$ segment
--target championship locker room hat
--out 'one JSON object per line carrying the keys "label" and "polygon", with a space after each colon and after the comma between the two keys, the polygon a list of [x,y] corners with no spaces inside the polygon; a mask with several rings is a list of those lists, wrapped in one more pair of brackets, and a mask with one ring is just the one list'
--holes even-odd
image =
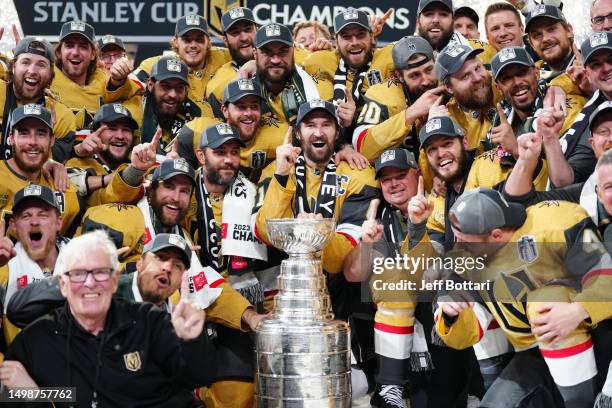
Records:
{"label": "championship locker room hat", "polygon": [[174,160],[165,160],[154,170],[151,181],[154,182],[160,181],[164,181],[179,175],[183,175],[187,177],[195,184],[195,173],[192,167],[188,163],[185,159],[181,158]]}
{"label": "championship locker room hat", "polygon": [[45,57],[53,64],[55,59],[54,53],[52,48],[50,44],[45,40],[34,37],[29,37],[21,40],[17,45],[15,51],[15,58],[22,54],[29,53],[34,54]]}
{"label": "championship locker room hat", "polygon": [[411,68],[411,64],[407,63],[415,54],[422,54],[426,56],[428,60],[433,60],[433,50],[430,44],[423,38],[419,36],[406,36],[399,40],[392,48],[392,58],[395,69],[399,70]]}
{"label": "championship locker room hat", "polygon": [[233,140],[237,141],[241,147],[245,147],[245,143],[241,140],[237,130],[228,124],[224,123],[218,123],[218,124],[210,126],[201,134],[199,144],[200,148],[208,147],[214,149],[218,148],[228,141]]}
{"label": "championship locker room hat", "polygon": [[504,227],[517,228],[523,225],[526,219],[526,211],[523,205],[516,203],[510,203],[506,201],[498,191],[487,188],[477,188],[461,195],[450,209],[449,214],[449,218],[454,228],[463,233],[480,235],[487,234],[494,229]]}
{"label": "championship locker room hat", "polygon": [[343,29],[349,25],[356,24],[364,28],[369,31],[371,30],[369,23],[368,15],[364,12],[360,10],[351,7],[346,10],[335,15],[334,18],[334,31],[337,35]]}
{"label": "championship locker room hat", "polygon": [[84,37],[95,47],[95,31],[93,27],[89,24],[85,22],[81,21],[70,21],[63,24],[61,28],[60,36],[59,41],[63,41],[66,36],[73,34],[78,34]]}
{"label": "championship locker room hat", "polygon": [[118,37],[113,35],[108,34],[99,38],[97,42],[99,50],[103,51],[102,50],[107,47],[113,45],[117,47],[118,47],[124,51],[126,51],[125,45],[124,44],[122,40]]}
{"label": "championship locker room hat", "polygon": [[11,128],[14,129],[17,124],[24,120],[28,118],[36,118],[42,122],[51,129],[53,129],[52,120],[52,115],[50,111],[41,105],[37,104],[27,104],[17,108],[12,112],[11,121]]}
{"label": "championship locker room hat", "polygon": [[229,82],[224,89],[224,93],[222,102],[225,106],[226,103],[234,103],[244,97],[249,95],[253,95],[263,99],[262,93],[260,88],[258,84],[254,83],[251,79],[238,79]]}
{"label": "championship locker room hat", "polygon": [[120,119],[127,119],[130,124],[130,127],[134,130],[139,128],[139,126],[135,119],[132,116],[129,110],[125,106],[120,103],[112,103],[110,104],[106,104],[100,107],[95,114],[93,119],[92,128],[93,130],[97,130],[103,123],[108,123],[113,122]]}
{"label": "championship locker room hat", "polygon": [[473,49],[467,45],[449,44],[438,54],[435,65],[435,70],[436,76],[439,81],[444,81],[449,76],[459,71],[467,59],[483,52],[484,50],[479,48],[477,49]]}
{"label": "championship locker room hat", "polygon": [[209,29],[207,21],[201,16],[196,14],[192,14],[181,17],[177,22],[175,28],[175,36],[179,37],[192,30],[197,30],[201,31],[207,35],[209,35]]}
{"label": "championship locker room hat", "polygon": [[508,66],[516,64],[531,67],[535,67],[535,63],[524,47],[508,47],[501,50],[495,55],[491,61],[491,67],[494,81],[496,80],[501,72]]}
{"label": "championship locker room hat", "polygon": [[608,113],[612,113],[612,101],[606,101],[602,103],[594,110],[589,119],[589,128],[592,133],[592,131],[594,126],[598,118],[600,118],[603,114]]}
{"label": "championship locker room hat", "polygon": [[449,117],[434,117],[427,121],[424,127],[422,127],[419,133],[419,138],[422,149],[431,137],[438,136],[463,137],[464,133],[463,129],[452,119]]}
{"label": "championship locker room hat", "polygon": [[612,32],[597,32],[589,35],[589,36],[581,45],[581,52],[583,59],[584,66],[587,66],[589,59],[593,56],[595,52],[605,49],[608,50],[612,50]]}
{"label": "championship locker room hat", "polygon": [[376,161],[375,164],[375,178],[378,179],[380,175],[381,170],[386,167],[392,167],[404,170],[411,168],[418,169],[418,165],[413,154],[406,149],[400,148],[393,148],[384,151]]}
{"label": "championship locker room hat", "polygon": [[533,9],[525,18],[525,33],[529,33],[529,29],[531,24],[536,20],[542,18],[547,18],[559,21],[566,23],[567,21],[560,9],[552,5],[537,4]]}
{"label": "championship locker room hat", "polygon": [[244,7],[235,7],[230,9],[222,15],[221,19],[222,31],[225,33],[231,26],[240,21],[248,21],[256,24],[255,20],[254,15],[251,9]]}
{"label": "championship locker room hat", "polygon": [[191,248],[183,237],[177,234],[160,233],[156,235],[151,241],[144,246],[143,254],[147,252],[151,252],[155,253],[163,249],[172,248],[177,250],[182,258],[186,267],[189,267],[191,260]]}
{"label": "championship locker room hat", "polygon": [[151,78],[156,81],[161,81],[166,79],[175,78],[182,80],[184,83],[188,84],[188,75],[189,69],[186,64],[177,58],[171,57],[162,57],[154,64],[150,74]]}
{"label": "championship locker room hat", "polygon": [[55,194],[49,187],[35,184],[30,184],[17,192],[14,197],[11,211],[14,212],[18,211],[20,205],[29,200],[38,200],[52,207],[61,212],[60,206],[57,203]]}
{"label": "championship locker room hat", "polygon": [[259,48],[269,43],[274,42],[280,42],[290,46],[294,45],[293,44],[293,36],[291,32],[288,27],[282,24],[275,23],[271,23],[263,26],[258,29],[256,33],[255,40],[255,48]]}
{"label": "championship locker room hat", "polygon": [[453,7],[452,0],[420,0],[418,6],[417,12],[417,16],[419,15],[429,6],[437,3],[444,6],[452,13],[454,9]]}
{"label": "championship locker room hat", "polygon": [[462,7],[457,7],[454,11],[454,16],[455,18],[463,16],[467,17],[473,21],[477,27],[479,23],[479,18],[478,14],[473,8],[466,6],[460,6]]}
{"label": "championship locker room hat", "polygon": [[336,119],[339,125],[339,119],[337,113],[336,108],[332,102],[317,99],[310,101],[306,102],[300,105],[296,121],[296,126],[300,126],[301,122],[312,112],[316,110],[322,110],[328,113]]}

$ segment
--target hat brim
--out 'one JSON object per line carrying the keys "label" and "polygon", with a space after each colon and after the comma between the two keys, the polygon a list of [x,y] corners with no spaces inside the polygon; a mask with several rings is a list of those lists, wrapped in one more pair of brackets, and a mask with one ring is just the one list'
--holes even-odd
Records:
{"label": "hat brim", "polygon": [[388,163],[381,164],[376,170],[375,175],[375,179],[379,179],[380,177],[380,172],[384,169],[390,167],[396,168],[402,170],[415,169],[419,168],[418,167],[411,166],[408,162],[406,167],[399,166],[397,163],[393,163],[393,161],[389,161]]}
{"label": "hat brim", "polygon": [[480,24],[479,23],[479,17],[476,11],[470,7],[464,6],[460,7],[459,7],[454,10],[454,18],[465,16],[475,21],[476,25]]}
{"label": "hat brim", "polygon": [[222,102],[223,104],[230,103],[234,103],[247,96],[257,96],[260,100],[265,100],[262,95],[255,91],[245,91],[228,99],[224,99]]}
{"label": "hat brim", "polygon": [[53,131],[53,125],[50,123],[42,119],[40,116],[36,115],[25,115],[22,117],[17,121],[12,124],[12,128],[16,126],[23,121],[29,118],[33,118],[38,120],[44,124],[52,131]]}
{"label": "hat brim", "polygon": [[272,39],[267,39],[263,41],[260,43],[255,44],[255,48],[259,48],[265,45],[275,42],[279,42],[289,46],[293,46],[293,42],[288,41],[288,40],[277,38],[270,38]]}
{"label": "hat brim", "polygon": [[510,60],[503,63],[502,64],[499,68],[496,73],[493,74],[493,80],[496,81],[499,76],[506,67],[513,65],[520,65],[528,67],[535,67],[535,65],[528,62],[515,60]]}
{"label": "hat brim", "polygon": [[228,26],[223,28],[223,34],[225,34],[232,26],[241,21],[246,21],[250,22],[254,24],[258,24],[252,19],[247,17],[243,17],[232,21]]}
{"label": "hat brim", "polygon": [[218,148],[227,142],[232,140],[237,142],[240,146],[244,148],[246,146],[242,140],[234,136],[229,136],[216,140],[213,143],[209,143],[204,147],[208,147],[214,149]]}
{"label": "hat brim", "polygon": [[110,115],[102,120],[98,122],[94,122],[93,126],[93,130],[97,130],[101,125],[103,123],[111,123],[119,120],[126,119],[130,124],[130,128],[131,126],[132,130],[136,130],[139,128],[139,124],[137,122],[134,118],[117,113],[115,113]]}
{"label": "hat brim", "polygon": [[183,82],[188,85],[189,83],[187,79],[176,73],[166,72],[158,74],[151,78],[156,81],[161,81],[169,79],[173,79],[173,78],[181,80]]}
{"label": "hat brim", "polygon": [[311,114],[316,111],[322,111],[327,113],[336,119],[336,121],[340,126],[340,120],[335,110],[333,112],[328,109],[325,107],[316,107],[307,111],[301,116],[299,116],[296,120],[296,126],[298,126]]}
{"label": "hat brim", "polygon": [[66,38],[71,35],[78,35],[84,37],[91,45],[95,47],[95,42],[92,38],[88,37],[85,33],[78,31],[71,31],[60,37],[59,41],[60,43]]}
{"label": "hat brim", "polygon": [[609,44],[601,45],[594,48],[588,53],[585,55],[583,55],[583,66],[585,66],[586,67],[588,63],[590,58],[596,53],[602,50],[612,50],[612,43]]}
{"label": "hat brim", "polygon": [[452,75],[459,71],[463,66],[466,60],[483,52],[484,52],[484,49],[480,48],[476,48],[465,54],[456,59],[455,63],[450,68],[446,76],[447,77]]}
{"label": "hat brim", "polygon": [[369,26],[367,26],[359,22],[353,21],[349,21],[344,24],[337,29],[335,31],[336,34],[338,34],[345,28],[350,25],[357,25],[365,29],[370,32],[372,31],[371,27]]}
{"label": "hat brim", "polygon": [[591,115],[589,119],[589,129],[592,133],[593,128],[593,124],[603,115],[607,113],[612,113],[612,105],[611,105],[601,109],[596,109]]}
{"label": "hat brim", "polygon": [[560,17],[550,15],[546,14],[542,14],[534,17],[525,22],[525,33],[529,35],[529,28],[533,23],[533,22],[543,18],[548,18],[556,21],[565,22],[566,20]]}
{"label": "hat brim", "polygon": [[175,34],[175,36],[180,37],[181,37],[190,31],[194,31],[195,30],[203,32],[205,35],[210,36],[209,32],[200,27],[187,27]]}
{"label": "hat brim", "polygon": [[161,180],[164,181],[180,175],[185,176],[191,180],[194,185],[196,184],[196,181],[193,175],[180,171],[173,171],[168,173],[163,176],[158,177],[157,180]]}
{"label": "hat brim", "polygon": [[157,245],[159,246],[149,248],[146,252],[151,252],[155,253],[157,252],[168,248],[177,250],[180,254],[185,264],[187,270],[188,269],[189,269],[191,262],[191,253],[187,254],[186,250],[183,249],[178,246],[174,245],[170,243],[163,243],[165,244]]}
{"label": "hat brim", "polygon": [[448,5],[444,2],[440,0],[431,0],[422,5],[422,7],[417,10],[417,16],[419,15],[428,8],[432,5],[438,3],[442,5],[448,9],[452,13],[450,14],[454,14],[454,11],[451,6],[449,9]]}
{"label": "hat brim", "polygon": [[32,201],[38,201],[43,203],[55,209],[60,212],[61,211],[57,204],[53,203],[46,199],[41,196],[32,195],[28,196],[27,195],[14,202],[12,206],[11,211],[14,213],[18,211],[20,207],[23,207],[27,202]]}
{"label": "hat brim", "polygon": [[421,149],[423,149],[429,141],[434,138],[439,137],[456,137],[461,138],[464,136],[460,134],[441,131],[441,132],[436,133],[429,135],[422,139],[420,139]]}
{"label": "hat brim", "polygon": [[124,45],[117,42],[109,42],[105,44],[100,43],[98,44],[100,52],[107,48],[111,46],[114,46],[124,51],[125,53],[126,49]]}

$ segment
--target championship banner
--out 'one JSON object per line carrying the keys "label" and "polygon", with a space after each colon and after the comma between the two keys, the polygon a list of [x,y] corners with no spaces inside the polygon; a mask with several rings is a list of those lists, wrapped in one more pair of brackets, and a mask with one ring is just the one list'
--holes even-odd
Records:
{"label": "championship banner", "polygon": [[295,1],[285,0],[262,1],[257,0],[158,1],[150,0],[119,1],[115,0],[99,1],[54,1],[20,0],[14,2],[23,31],[27,36],[41,36],[52,41],[57,39],[62,23],[72,20],[83,20],[93,25],[97,35],[114,34],[126,42],[147,43],[165,43],[173,36],[175,23],[182,16],[188,14],[199,14],[205,16],[213,33],[221,34],[221,15],[232,7],[243,6],[252,8],[257,24],[276,22],[291,26],[302,20],[315,20],[331,27],[333,23],[333,16],[350,7],[358,8],[369,14],[383,15],[388,8],[394,8],[394,14],[387,20],[385,28],[378,39],[383,42],[389,42],[414,33],[418,1],[399,2],[390,0],[335,0],[332,5],[328,0]]}

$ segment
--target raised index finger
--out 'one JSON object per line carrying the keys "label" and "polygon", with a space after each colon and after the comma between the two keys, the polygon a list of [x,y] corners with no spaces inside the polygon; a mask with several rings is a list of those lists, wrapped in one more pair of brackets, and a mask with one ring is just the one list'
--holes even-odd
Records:
{"label": "raised index finger", "polygon": [[381,26],[385,24],[386,20],[391,16],[394,10],[393,8],[389,8],[381,18]]}
{"label": "raised index finger", "polygon": [[158,127],[155,134],[154,135],[150,145],[152,151],[157,151],[157,148],[161,139],[162,133],[162,129],[159,127]]}
{"label": "raised index finger", "polygon": [[189,300],[190,291],[189,288],[189,270],[185,270],[183,273],[181,283],[180,296],[181,300],[186,299],[184,300]]}
{"label": "raised index finger", "polygon": [[575,65],[578,66],[583,66],[583,60],[582,55],[580,50],[575,43],[576,42],[572,42],[572,49],[574,53],[575,57]]}
{"label": "raised index finger", "polygon": [[376,198],[378,199],[373,199],[370,203],[367,213],[366,218],[368,220],[375,220],[378,209],[380,203],[380,199]]}
{"label": "raised index finger", "polygon": [[423,177],[421,176],[419,176],[418,180],[417,195],[422,196],[426,195],[425,194],[424,183]]}
{"label": "raised index finger", "polygon": [[292,132],[293,129],[292,126],[289,126],[285,135],[284,139],[283,144],[291,144],[291,140]]}
{"label": "raised index finger", "polygon": [[5,236],[6,228],[6,222],[4,218],[3,217],[0,221],[0,238],[4,237]]}

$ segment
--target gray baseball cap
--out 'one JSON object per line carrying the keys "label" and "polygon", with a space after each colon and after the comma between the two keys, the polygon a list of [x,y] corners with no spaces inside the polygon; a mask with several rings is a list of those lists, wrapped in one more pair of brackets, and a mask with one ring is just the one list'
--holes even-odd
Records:
{"label": "gray baseball cap", "polygon": [[244,7],[234,7],[225,12],[221,17],[221,24],[223,33],[225,33],[231,26],[240,21],[248,21],[252,23],[256,24],[255,20],[254,15],[251,9]]}
{"label": "gray baseball cap", "polygon": [[110,123],[122,119],[126,119],[130,123],[130,127],[134,130],[139,128],[139,126],[129,110],[121,103],[112,103],[101,106],[95,113],[92,124],[92,129],[96,130],[104,123]]}
{"label": "gray baseball cap", "polygon": [[300,105],[296,121],[296,127],[298,127],[301,123],[308,115],[314,111],[318,110],[322,110],[328,113],[335,118],[339,125],[339,119],[337,113],[336,108],[332,102],[317,99],[310,101],[306,102]]}
{"label": "gray baseball cap", "polygon": [[431,137],[438,136],[461,137],[465,134],[463,130],[454,120],[449,117],[434,117],[429,119],[419,132],[419,138],[422,149]]}
{"label": "gray baseball cap", "polygon": [[404,170],[411,168],[418,169],[418,165],[412,152],[402,148],[393,148],[384,151],[375,162],[375,178],[378,179],[380,175],[381,170],[386,167],[392,167]]}
{"label": "gray baseball cap", "polygon": [[517,228],[523,225],[527,215],[524,206],[518,203],[510,203],[506,201],[498,191],[487,188],[477,188],[461,195],[453,205],[449,212],[449,218],[454,228],[463,233],[480,235],[487,234],[494,229],[504,227]]}
{"label": "gray baseball cap", "polygon": [[43,39],[39,39],[35,37],[29,37],[24,39],[23,39],[17,44],[14,55],[16,59],[16,57],[22,54],[29,53],[38,55],[47,58],[53,65],[55,58],[54,53],[52,47],[47,41]]}
{"label": "gray baseball cap", "polygon": [[425,8],[432,4],[438,3],[446,7],[452,14],[454,9],[453,7],[452,0],[420,0],[418,6],[417,12],[417,16],[421,14]]}
{"label": "gray baseball cap", "polygon": [[603,49],[612,50],[612,32],[597,32],[589,35],[589,37],[582,42],[581,47],[581,52],[583,59],[583,63],[586,67],[589,61],[589,60],[594,54],[596,52]]}
{"label": "gray baseball cap", "polygon": [[255,42],[255,48],[259,48],[269,43],[274,42],[280,42],[290,46],[294,45],[293,44],[293,36],[291,32],[288,27],[282,24],[275,23],[271,23],[263,26],[258,29],[256,33]]}
{"label": "gray baseball cap", "polygon": [[230,103],[234,103],[239,100],[248,95],[253,95],[258,97],[263,100],[264,99],[259,85],[250,79],[238,79],[229,82],[224,89],[224,93],[222,102],[223,104]]}
{"label": "gray baseball cap", "polygon": [[195,184],[195,173],[193,169],[185,159],[181,158],[174,160],[165,160],[154,170],[151,181],[153,182],[160,181],[164,181],[179,175],[183,175],[187,177]]}
{"label": "gray baseball cap", "polygon": [[592,133],[593,127],[593,126],[598,118],[605,113],[609,113],[612,112],[612,101],[606,101],[602,103],[601,103],[592,113],[589,119],[589,128]]}
{"label": "gray baseball cap", "polygon": [[244,143],[240,138],[239,132],[233,127],[225,123],[218,123],[210,126],[201,134],[199,142],[199,147],[202,148],[208,147],[214,149],[219,147],[228,141],[235,140],[241,147],[245,147]]}
{"label": "gray baseball cap", "polygon": [[529,34],[529,29],[531,24],[536,20],[542,18],[547,18],[563,22],[567,23],[567,21],[560,9],[552,5],[538,4],[531,11],[525,18],[525,33]]}
{"label": "gray baseball cap", "polygon": [[24,120],[28,118],[36,118],[42,122],[51,129],[53,129],[52,120],[52,115],[50,111],[43,106],[39,104],[26,104],[13,110],[11,117],[11,128],[14,129],[17,124]]}
{"label": "gray baseball cap", "polygon": [[493,79],[496,80],[501,72],[508,66],[516,64],[531,67],[535,67],[535,63],[524,47],[508,47],[501,50],[495,55],[491,61],[491,67],[493,75]]}
{"label": "gray baseball cap", "polygon": [[93,27],[89,24],[83,21],[70,21],[62,24],[59,40],[60,43],[68,36],[72,34],[76,34],[80,35],[84,37],[95,47],[95,31]]}
{"label": "gray baseball cap", "polygon": [[123,51],[127,51],[123,42],[119,37],[109,34],[108,34],[99,38],[97,42],[99,50],[101,51],[105,48],[112,45],[117,47],[123,50]]}
{"label": "gray baseball cap", "polygon": [[337,35],[342,30],[349,25],[354,24],[358,25],[364,28],[369,31],[372,31],[369,22],[368,15],[364,12],[354,8],[350,7],[344,11],[339,13],[334,16],[334,31]]}
{"label": "gray baseball cap", "polygon": [[185,63],[178,58],[172,57],[162,57],[153,65],[150,77],[155,81],[160,81],[172,78],[176,78],[182,80],[186,84],[188,84],[188,76],[189,68]]}
{"label": "gray baseball cap", "polygon": [[143,250],[143,254],[147,252],[151,252],[155,253],[161,250],[169,248],[177,249],[184,263],[186,268],[189,268],[191,261],[192,250],[186,240],[181,236],[177,234],[161,233],[156,235],[153,239],[144,246]]}
{"label": "gray baseball cap", "polygon": [[61,210],[54,193],[49,187],[35,184],[31,184],[16,192],[14,197],[11,211],[14,212],[18,211],[18,207],[28,200],[38,200],[52,207],[61,212]]}
{"label": "gray baseball cap", "polygon": [[208,24],[205,18],[199,15],[195,14],[191,14],[182,17],[177,20],[175,27],[175,36],[178,37],[182,36],[188,32],[192,30],[197,30],[202,32],[207,35],[209,35],[209,29]]}
{"label": "gray baseball cap", "polygon": [[479,48],[473,49],[470,46],[457,44],[449,44],[438,54],[435,65],[435,70],[436,76],[439,81],[444,81],[448,76],[452,75],[460,70],[467,59],[483,52],[484,50]]}
{"label": "gray baseball cap", "polygon": [[409,64],[408,62],[415,54],[422,54],[426,56],[428,60],[433,60],[434,55],[431,45],[423,38],[419,36],[406,36],[399,40],[392,48],[392,58],[395,69],[399,70],[411,68],[413,64]]}

